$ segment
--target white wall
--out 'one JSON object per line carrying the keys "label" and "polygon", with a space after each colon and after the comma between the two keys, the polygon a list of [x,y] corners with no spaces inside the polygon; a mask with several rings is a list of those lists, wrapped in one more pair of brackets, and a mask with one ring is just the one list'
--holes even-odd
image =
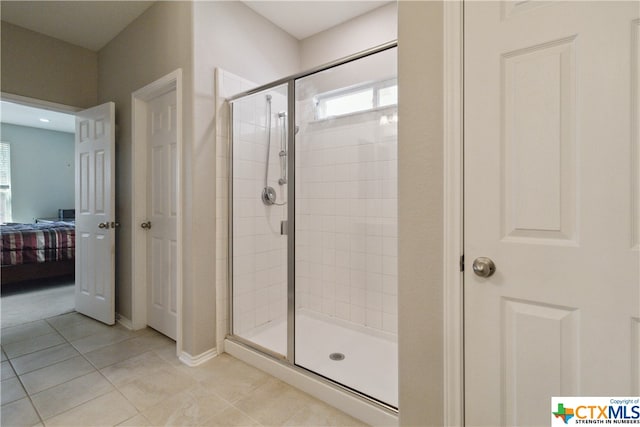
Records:
{"label": "white wall", "polygon": [[10,143],[11,156],[12,222],[33,223],[36,218],[58,217],[58,209],[74,209],[74,152],[75,148],[74,139],[74,134],[2,123],[0,129],[1,141]]}
{"label": "white wall", "polygon": [[[219,309],[227,301],[226,286],[221,285],[227,281],[226,256],[215,252],[226,251],[226,240],[216,235],[215,229],[226,230],[226,212],[228,208],[226,198],[218,198],[216,205],[217,194],[224,194],[227,185],[225,160],[228,149],[228,140],[219,140],[220,144],[216,144],[216,127],[219,135],[225,135],[227,116],[223,114],[216,118],[216,97],[214,81],[215,69],[219,68],[241,77],[238,81],[252,81],[257,84],[263,84],[299,71],[299,42],[240,2],[193,2],[193,52],[194,62],[193,147],[192,196],[193,200],[191,221],[185,228],[185,237],[191,239],[195,254],[186,270],[185,280],[199,284],[202,292],[197,295],[187,295],[192,310],[203,313],[201,319],[212,332],[216,317],[216,305]],[[227,85],[224,96],[234,95],[233,85]],[[237,85],[236,90],[247,90],[246,86]],[[219,283],[217,296],[215,290],[215,282]],[[207,347],[201,347],[199,351],[207,351]],[[211,226],[217,220],[216,228]]]}
{"label": "white wall", "polygon": [[[398,113],[395,106],[375,112],[368,112],[336,119],[331,123],[316,122],[302,124],[297,145],[296,187],[298,197],[296,203],[296,279],[299,307],[366,327],[397,334],[397,135],[396,124],[391,118]],[[383,117],[388,120],[386,124],[379,124]]]}
{"label": "white wall", "polygon": [[382,44],[397,39],[398,28],[397,21],[397,3],[393,2],[360,16],[302,40],[300,46],[300,64],[303,71],[332,61]]}

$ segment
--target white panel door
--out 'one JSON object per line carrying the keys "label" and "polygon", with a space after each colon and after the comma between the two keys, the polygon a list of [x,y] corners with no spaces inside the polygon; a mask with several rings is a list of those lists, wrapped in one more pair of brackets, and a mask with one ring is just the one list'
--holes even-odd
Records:
{"label": "white panel door", "polygon": [[76,269],[75,302],[76,311],[110,325],[115,322],[115,198],[115,118],[115,104],[111,102],[76,113],[75,187],[76,227]]}
{"label": "white panel door", "polygon": [[[639,391],[640,273],[637,225],[638,175],[638,118],[638,30],[640,2],[514,2],[470,2],[465,2],[465,97],[464,101],[465,175],[465,397],[467,425],[550,425],[551,396],[581,396],[637,395]],[[491,257],[497,268],[494,275],[485,279],[473,273],[472,264],[477,257]]]}
{"label": "white panel door", "polygon": [[177,143],[176,120],[176,92],[173,90],[148,102],[148,192],[147,206],[150,225],[148,239],[147,259],[148,325],[173,339],[176,339],[177,323],[177,194]]}

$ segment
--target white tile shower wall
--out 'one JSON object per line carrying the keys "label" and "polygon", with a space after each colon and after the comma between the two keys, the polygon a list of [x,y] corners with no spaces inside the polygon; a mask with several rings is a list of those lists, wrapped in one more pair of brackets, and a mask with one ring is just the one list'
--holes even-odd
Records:
{"label": "white tile shower wall", "polygon": [[[396,334],[397,327],[397,109],[390,108],[371,112],[357,114],[328,121],[310,122],[302,126],[296,141],[296,265],[297,307],[332,316],[360,325]],[[300,115],[308,119],[312,115],[308,104],[298,104]]]}
{"label": "white tile shower wall", "polygon": [[[271,121],[267,121],[267,95],[263,93],[248,97],[234,103],[233,108],[234,121],[233,136],[233,237],[234,333],[250,339],[255,328],[285,317],[287,313],[286,248],[287,237],[280,233],[280,222],[286,218],[286,184],[281,185],[277,182],[280,177],[280,143],[282,119],[277,114],[286,110],[286,87],[269,91],[271,98]],[[276,205],[266,206],[261,199],[261,194],[265,184],[267,145],[270,145],[268,183],[277,192]],[[269,135],[271,143],[267,144]]]}
{"label": "white tile shower wall", "polygon": [[225,102],[226,98],[255,87],[254,83],[218,68],[215,73],[216,89],[216,167],[217,174],[216,179],[216,300],[216,335],[218,352],[222,352],[224,348],[224,340],[229,330],[228,318],[229,314],[228,307],[229,301],[228,278],[228,227],[229,193],[228,189],[229,181],[229,145],[230,141],[229,122],[230,116],[229,105]]}

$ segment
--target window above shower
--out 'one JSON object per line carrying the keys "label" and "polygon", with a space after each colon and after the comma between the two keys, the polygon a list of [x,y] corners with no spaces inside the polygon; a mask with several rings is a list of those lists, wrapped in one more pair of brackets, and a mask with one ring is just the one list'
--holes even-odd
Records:
{"label": "window above shower", "polygon": [[339,117],[348,116],[359,113],[367,112],[397,105],[397,79],[388,79],[349,87],[322,93],[314,97],[315,113],[315,120],[319,121]]}

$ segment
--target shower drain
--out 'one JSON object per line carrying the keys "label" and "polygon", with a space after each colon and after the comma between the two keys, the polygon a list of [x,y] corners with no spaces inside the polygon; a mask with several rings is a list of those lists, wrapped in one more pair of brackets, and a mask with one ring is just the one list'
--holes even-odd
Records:
{"label": "shower drain", "polygon": [[335,352],[337,353],[331,353],[329,356],[330,359],[334,361],[340,361],[345,359],[345,355],[343,353],[339,353]]}

